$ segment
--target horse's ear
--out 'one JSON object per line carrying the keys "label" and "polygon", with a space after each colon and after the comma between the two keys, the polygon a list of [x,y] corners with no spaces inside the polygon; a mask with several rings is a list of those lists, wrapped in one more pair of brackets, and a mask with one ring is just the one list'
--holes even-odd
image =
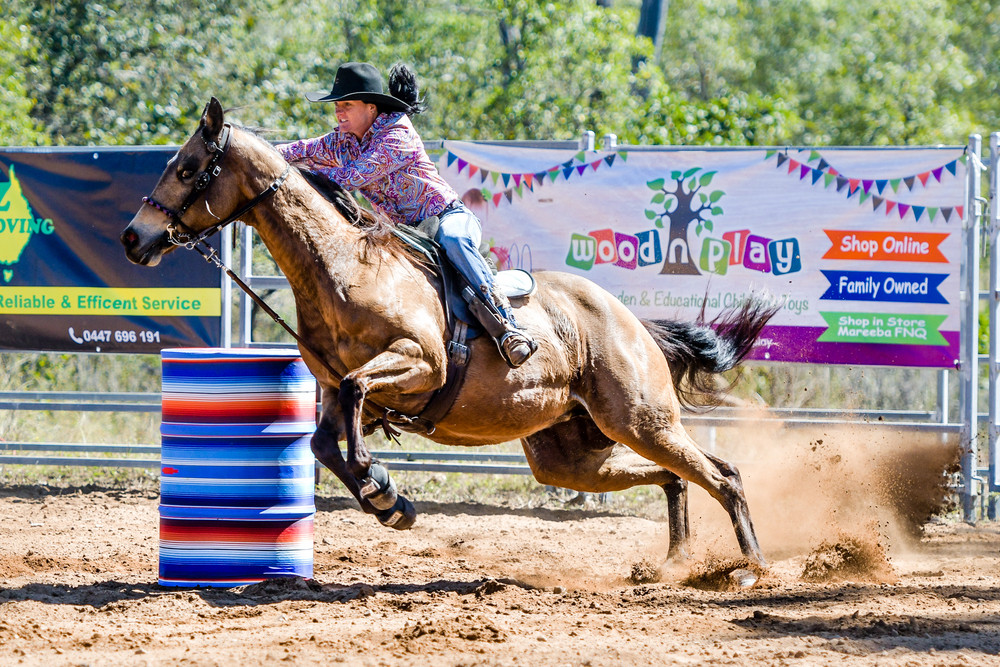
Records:
{"label": "horse's ear", "polygon": [[206,137],[216,137],[222,131],[224,123],[224,112],[221,104],[218,99],[213,96],[210,101],[204,108],[201,120],[203,131]]}

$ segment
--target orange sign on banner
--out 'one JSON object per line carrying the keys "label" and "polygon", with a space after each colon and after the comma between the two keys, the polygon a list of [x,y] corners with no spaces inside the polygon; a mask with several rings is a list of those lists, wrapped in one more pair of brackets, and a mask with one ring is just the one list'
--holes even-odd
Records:
{"label": "orange sign on banner", "polygon": [[947,233],[919,232],[876,232],[849,230],[823,230],[832,242],[832,247],[823,255],[823,259],[868,260],[949,263],[938,247],[950,235]]}

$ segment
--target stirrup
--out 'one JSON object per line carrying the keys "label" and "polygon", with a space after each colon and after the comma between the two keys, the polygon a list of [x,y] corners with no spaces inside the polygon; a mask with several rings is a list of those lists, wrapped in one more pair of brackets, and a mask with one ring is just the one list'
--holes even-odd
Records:
{"label": "stirrup", "polygon": [[511,329],[504,333],[497,341],[502,356],[507,364],[512,368],[517,368],[524,364],[534,353],[538,348],[538,343],[519,330]]}

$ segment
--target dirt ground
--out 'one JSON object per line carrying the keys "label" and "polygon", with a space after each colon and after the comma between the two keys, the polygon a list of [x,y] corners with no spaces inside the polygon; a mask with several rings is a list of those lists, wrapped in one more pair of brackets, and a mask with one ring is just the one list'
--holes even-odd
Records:
{"label": "dirt ground", "polygon": [[[661,566],[667,538],[662,520],[630,514],[593,502],[582,508],[520,508],[475,502],[418,502],[418,525],[404,533],[382,528],[344,496],[317,497],[314,580],[286,579],[232,589],[170,589],[157,585],[158,549],[156,489],[62,488],[8,484],[0,487],[0,665],[247,665],[251,664],[442,665],[967,665],[1000,664],[1000,525],[937,519],[924,524],[922,536],[912,537],[913,515],[925,509],[917,495],[920,476],[885,459],[886,443],[879,444],[880,469],[904,472],[877,478],[859,472],[872,469],[873,455],[852,455],[832,437],[815,435],[803,456],[784,457],[784,465],[744,465],[744,478],[770,568],[751,589],[733,589],[725,574],[735,566],[735,540],[724,516],[703,492],[692,493],[693,559],[676,567]],[[896,462],[921,459],[908,444]]]}

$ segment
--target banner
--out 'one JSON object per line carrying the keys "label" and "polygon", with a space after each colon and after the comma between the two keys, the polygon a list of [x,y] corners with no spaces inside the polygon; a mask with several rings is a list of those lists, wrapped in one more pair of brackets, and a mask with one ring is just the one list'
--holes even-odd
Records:
{"label": "banner", "polygon": [[959,285],[967,160],[963,148],[811,149],[687,149],[588,151],[519,148],[446,141],[439,170],[483,221],[483,236],[500,268],[548,269],[580,274],[601,285],[642,318],[696,319],[703,308],[707,318],[742,303],[754,293],[782,306],[764,332],[751,358],[774,361],[953,368],[959,356]]}
{"label": "banner", "polygon": [[221,274],[195,253],[174,252],[154,269],[128,263],[118,237],[142,204],[141,197],[151,191],[176,148],[108,149],[73,149],[0,149],[0,349],[84,352],[155,353],[165,347],[218,346],[221,341]]}

